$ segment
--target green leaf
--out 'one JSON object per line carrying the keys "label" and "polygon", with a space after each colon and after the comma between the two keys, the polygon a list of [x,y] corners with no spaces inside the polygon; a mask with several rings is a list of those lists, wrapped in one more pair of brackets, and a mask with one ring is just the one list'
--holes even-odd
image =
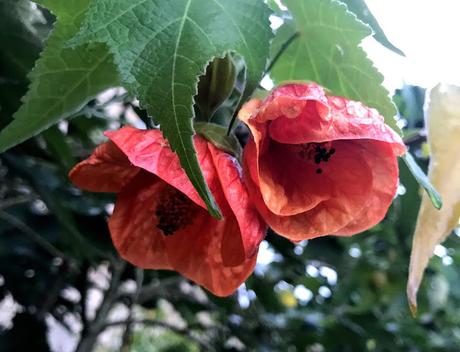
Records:
{"label": "green leaf", "polygon": [[204,137],[218,148],[238,158],[240,157],[241,153],[241,147],[237,138],[232,134],[228,135],[225,127],[213,123],[197,122],[194,125],[196,133]]}
{"label": "green leaf", "polygon": [[378,22],[372,13],[369,9],[364,0],[340,0],[347,5],[348,9],[354,13],[360,20],[368,24],[372,28],[373,32],[373,37],[381,44],[387,48],[400,55],[405,56],[404,52],[392,44],[386,36],[383,30],[380,26]]}
{"label": "green leaf", "polygon": [[26,76],[32,68],[42,48],[42,36],[44,31],[39,29],[45,26],[46,22],[40,12],[33,8],[32,4],[27,0],[0,0],[0,12],[1,16],[0,27],[0,128],[4,127],[11,121],[13,113],[16,112],[20,105],[20,99],[26,92],[29,83]]}
{"label": "green leaf", "polygon": [[2,20],[0,24],[0,57],[1,61],[0,70],[0,76],[4,81],[12,71],[18,74],[26,75],[33,64],[41,48],[41,39],[35,26],[45,22],[45,20],[39,11],[34,9],[29,1],[25,0],[0,0],[0,12],[2,15]]}
{"label": "green leaf", "polygon": [[215,57],[223,57],[228,51],[233,51],[244,57],[248,73],[244,97],[248,97],[257,86],[264,70],[269,52],[269,42],[272,36],[268,19],[270,11],[262,1],[246,0],[225,1],[221,0],[137,0],[128,2],[123,0],[100,0],[92,2],[81,31],[69,44],[75,45],[90,42],[106,42],[113,53],[125,86],[137,95],[142,105],[159,123],[164,135],[169,141],[172,148],[178,155],[182,166],[213,216],[220,217],[219,211],[202,175],[192,141],[193,129],[192,125],[194,96],[197,92],[198,77],[203,74],[208,63]]}
{"label": "green leaf", "polygon": [[57,23],[51,35],[47,41],[46,46],[29,77],[31,82],[28,92],[23,99],[23,105],[15,114],[12,122],[0,132],[0,153],[37,134],[64,118],[76,112],[92,98],[105,89],[112,86],[119,85],[118,75],[110,53],[103,44],[93,44],[75,48],[65,48],[66,41],[76,33],[82,20],[82,16],[87,9],[89,0],[70,0],[66,1],[54,0],[42,0],[40,3],[49,8],[57,17]]}
{"label": "green leaf", "polygon": [[211,121],[212,118],[217,109],[229,98],[234,88],[236,80],[236,69],[232,58],[230,54],[228,54],[223,58],[215,58],[207,68],[205,76],[201,76],[198,85],[198,93],[195,98],[196,104],[199,108],[203,117],[207,121]]}
{"label": "green leaf", "polygon": [[296,31],[300,35],[291,43],[277,61],[271,71],[271,75],[275,82],[298,80],[307,80],[316,82],[330,90],[333,94],[360,101],[369,106],[375,108],[385,117],[386,123],[398,131],[394,117],[396,113],[395,106],[389,97],[389,93],[382,85],[383,77],[373,65],[360,45],[362,39],[371,34],[370,28],[357,19],[355,15],[348,11],[345,5],[333,0],[284,0],[293,16],[293,21],[287,21],[278,31],[274,40],[272,53],[275,57],[282,46]]}
{"label": "green leaf", "polygon": [[441,209],[442,205],[442,200],[440,195],[431,183],[426,175],[409,152],[408,152],[402,157],[412,174],[420,185],[424,188],[427,193],[429,197],[431,202],[436,209]]}

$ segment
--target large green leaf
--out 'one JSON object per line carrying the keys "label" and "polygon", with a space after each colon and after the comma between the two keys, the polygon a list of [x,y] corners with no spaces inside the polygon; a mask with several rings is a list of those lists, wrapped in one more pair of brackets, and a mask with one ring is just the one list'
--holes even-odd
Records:
{"label": "large green leaf", "polygon": [[114,56],[125,85],[137,95],[141,103],[160,125],[173,150],[178,154],[181,164],[200,195],[206,203],[212,215],[219,217],[218,208],[206,184],[198,163],[192,140],[193,97],[197,92],[198,77],[203,74],[209,61],[230,51],[236,52],[245,59],[247,71],[246,97],[255,89],[262,75],[269,52],[269,42],[272,36],[268,19],[270,11],[262,1],[246,0],[137,0],[128,2],[123,0],[93,0],[81,31],[71,43],[75,45],[90,42],[103,42],[108,44]]}
{"label": "large green leaf", "polygon": [[57,23],[53,32],[47,41],[46,46],[29,77],[31,82],[28,92],[23,99],[23,104],[14,116],[14,120],[4,129],[0,133],[0,153],[37,134],[64,118],[77,111],[93,97],[106,88],[119,84],[118,75],[110,53],[103,44],[93,44],[75,48],[65,48],[65,42],[77,32],[83,15],[88,7],[89,0],[69,0],[65,1],[53,0],[43,0],[39,2],[50,9],[57,17]]}
{"label": "large green leaf", "polygon": [[277,82],[293,80],[308,80],[317,82],[327,88],[334,94],[360,101],[371,107],[376,108],[385,118],[387,123],[399,132],[395,122],[396,108],[388,95],[388,91],[382,86],[383,77],[373,65],[360,45],[361,40],[372,33],[369,27],[357,19],[355,15],[348,11],[345,5],[334,0],[284,0],[293,16],[293,21],[287,21],[278,31],[273,43],[273,55],[277,54],[285,42],[295,33],[299,33],[298,37],[291,43],[279,58],[271,71],[273,79]]}

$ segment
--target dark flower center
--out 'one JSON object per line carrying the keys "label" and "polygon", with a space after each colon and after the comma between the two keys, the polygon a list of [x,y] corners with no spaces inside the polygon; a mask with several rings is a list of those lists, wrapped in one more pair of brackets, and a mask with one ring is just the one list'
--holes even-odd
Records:
{"label": "dark flower center", "polygon": [[[323,143],[307,143],[299,145],[300,149],[298,153],[299,157],[305,160],[309,160],[313,161],[318,166],[323,162],[327,163],[335,152],[335,148],[331,147],[332,143],[330,142],[325,142]],[[324,171],[319,167],[315,170],[317,174],[320,174]]]}
{"label": "dark flower center", "polygon": [[184,228],[192,223],[197,209],[194,204],[185,194],[174,188],[168,188],[161,193],[160,200],[155,212],[158,219],[158,224],[155,226],[162,231],[164,236],[168,236],[172,235],[177,231]]}

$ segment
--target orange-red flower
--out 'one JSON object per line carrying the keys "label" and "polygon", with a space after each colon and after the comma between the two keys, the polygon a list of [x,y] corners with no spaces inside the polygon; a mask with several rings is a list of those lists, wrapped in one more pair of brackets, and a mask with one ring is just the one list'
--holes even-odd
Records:
{"label": "orange-red flower", "polygon": [[327,95],[322,87],[314,83],[304,84],[287,84],[276,89],[263,101],[254,99],[248,102],[239,113],[240,119],[246,122],[252,133],[252,137],[244,149],[243,167],[249,192],[263,218],[277,233],[295,241],[326,235],[351,235],[365,230],[382,220],[395,194],[398,182],[397,156],[405,153],[405,147],[400,137],[389,128],[375,109],[368,108],[361,103],[340,97]]}
{"label": "orange-red flower", "polygon": [[255,265],[258,247],[265,234],[266,226],[250,201],[249,196],[242,182],[240,169],[236,160],[200,137],[195,137],[194,141],[200,164],[207,182],[225,218],[219,221],[209,215],[204,204],[181,167],[178,159],[158,130],[138,130],[131,127],[125,127],[117,131],[105,133],[111,140],[99,146],[89,158],[75,166],[70,173],[71,180],[79,187],[88,191],[118,193],[114,211],[109,221],[109,227],[114,244],[122,257],[137,266],[150,269],[166,269],[175,270],[217,295],[223,296],[231,294],[252,272]]}

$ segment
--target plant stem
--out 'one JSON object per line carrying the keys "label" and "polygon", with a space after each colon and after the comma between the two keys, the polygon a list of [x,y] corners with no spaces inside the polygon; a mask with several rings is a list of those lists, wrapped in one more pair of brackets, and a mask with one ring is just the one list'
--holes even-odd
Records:
{"label": "plant stem", "polygon": [[92,351],[99,335],[104,328],[106,324],[105,322],[110,311],[116,301],[118,288],[121,280],[121,276],[124,271],[126,263],[123,260],[119,259],[112,264],[112,277],[110,281],[109,287],[105,294],[102,302],[93,321],[90,322],[86,331],[82,331],[82,335],[75,352],[88,352]]}
{"label": "plant stem", "polygon": [[[300,32],[296,32],[291,35],[281,47],[280,49],[273,58],[265,70],[262,77],[266,76],[271,70],[281,56],[293,41],[300,36]],[[228,136],[230,134],[234,124],[236,120],[237,114],[239,110],[244,102],[240,101],[242,96],[240,96],[240,99],[237,104],[230,123],[228,127],[227,132]]]}
{"label": "plant stem", "polygon": [[[192,331],[186,328],[181,328],[162,321],[150,319],[144,319],[140,320],[130,320],[129,323],[133,325],[136,324],[140,324],[148,326],[155,326],[165,328],[170,330],[176,333],[184,336],[188,338],[196,343],[205,350],[213,350],[211,346],[206,342],[194,335]],[[126,320],[122,320],[116,321],[109,322],[104,325],[104,329],[111,327],[122,325],[125,325],[129,322]]]}
{"label": "plant stem", "polygon": [[43,320],[47,314],[51,309],[56,302],[60,293],[66,284],[67,275],[68,271],[68,263],[65,261],[63,261],[60,267],[55,280],[52,286],[48,291],[45,296],[42,304],[36,315],[39,320]]}
{"label": "plant stem", "polygon": [[141,268],[136,268],[135,271],[136,284],[136,288],[129,302],[127,305],[129,309],[129,313],[126,324],[125,330],[123,334],[122,340],[121,351],[124,352],[129,352],[132,342],[132,330],[133,326],[132,321],[133,311],[134,307],[137,302],[139,295],[140,291],[141,291],[144,278],[144,272]]}
{"label": "plant stem", "polygon": [[280,49],[273,58],[267,67],[265,71],[263,76],[264,76],[269,73],[276,63],[281,56],[294,40],[298,38],[300,36],[300,32],[296,31],[298,32],[293,33],[283,44]]}
{"label": "plant stem", "polygon": [[4,200],[0,202],[0,210],[3,210],[13,206],[25,203],[27,203],[35,199],[36,199],[36,197],[28,195],[24,195],[22,196],[18,196],[13,198],[9,198]]}
{"label": "plant stem", "polygon": [[66,255],[53,245],[47,241],[39,234],[34,230],[18,218],[4,211],[0,210],[0,219],[1,219],[20,230],[34,242],[54,257],[59,257],[64,261],[68,260],[67,259]]}

